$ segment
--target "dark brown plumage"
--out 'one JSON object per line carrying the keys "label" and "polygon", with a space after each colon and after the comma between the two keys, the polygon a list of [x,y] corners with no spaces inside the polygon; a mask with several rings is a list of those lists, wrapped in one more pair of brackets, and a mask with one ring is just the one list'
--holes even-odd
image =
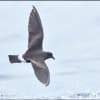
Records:
{"label": "dark brown plumage", "polygon": [[[43,49],[42,45],[43,41],[43,30],[40,18],[38,13],[35,7],[33,5],[33,8],[30,14],[29,19],[28,30],[29,34],[28,43],[28,48],[26,52],[24,53],[22,57],[23,57],[26,62],[30,62],[31,63],[34,70],[36,76],[38,80],[47,86],[49,85],[50,81],[50,75],[49,70],[45,62],[45,60],[49,58],[53,58],[54,60],[53,54],[50,52],[44,52]],[[16,63],[23,62],[18,58],[16,58],[16,56],[19,57],[16,55],[9,55],[9,59],[11,63],[15,63],[16,61]]]}

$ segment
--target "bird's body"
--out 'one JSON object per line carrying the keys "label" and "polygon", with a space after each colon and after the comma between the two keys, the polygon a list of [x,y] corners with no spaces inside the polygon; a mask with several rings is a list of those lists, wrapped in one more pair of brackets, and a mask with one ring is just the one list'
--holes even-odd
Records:
{"label": "bird's body", "polygon": [[[43,30],[40,18],[38,13],[35,7],[33,5],[33,8],[30,14],[29,19],[28,30],[29,34],[28,41],[28,48],[24,54],[22,56],[25,61],[31,63],[34,70],[35,74],[39,81],[46,85],[47,86],[49,85],[50,79],[50,75],[49,70],[45,62],[46,59],[50,58],[54,58],[51,52],[47,52],[43,51],[42,45],[43,41]],[[18,55],[9,55],[9,59],[11,63],[18,63],[22,62],[18,57]]]}

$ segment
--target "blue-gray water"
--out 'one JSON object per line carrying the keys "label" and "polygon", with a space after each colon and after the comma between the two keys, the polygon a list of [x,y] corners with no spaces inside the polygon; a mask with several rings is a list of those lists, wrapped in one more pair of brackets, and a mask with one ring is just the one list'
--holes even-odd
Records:
{"label": "blue-gray water", "polygon": [[[32,2],[24,1],[20,2],[16,1],[12,2],[8,1],[9,2],[0,2],[0,47],[1,45],[0,52],[0,58],[1,56],[0,63],[0,98],[60,98],[100,98],[100,2],[94,1],[85,2],[85,1],[78,2],[70,1],[40,1],[42,2],[36,1]],[[23,54],[27,48],[28,30],[27,25],[28,27],[28,20],[31,9],[33,4],[35,5],[40,15],[42,22],[44,30],[44,39],[43,44],[44,50],[53,52],[56,59],[55,61],[51,60],[46,61],[50,71],[51,79],[50,86],[46,87],[39,82],[36,78],[33,70],[30,64],[10,64],[7,55],[10,54]]]}

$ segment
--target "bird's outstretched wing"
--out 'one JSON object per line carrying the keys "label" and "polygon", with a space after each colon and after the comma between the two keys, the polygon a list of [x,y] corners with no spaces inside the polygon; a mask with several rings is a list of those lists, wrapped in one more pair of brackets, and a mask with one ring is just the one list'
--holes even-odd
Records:
{"label": "bird's outstretched wing", "polygon": [[26,52],[24,53],[23,57],[24,59],[30,56],[30,55],[34,55],[34,53],[38,51],[42,51],[42,47],[43,37],[43,30],[41,22],[41,20],[37,11],[35,7],[33,5],[33,8],[30,14],[29,19],[28,30],[29,34],[28,41],[28,48]]}
{"label": "bird's outstretched wing", "polygon": [[[33,5],[33,8],[30,14],[29,19],[28,29],[29,33],[28,45],[28,49],[23,56],[23,57],[25,60],[29,60],[32,64],[32,66],[34,70],[36,76],[38,80],[47,86],[49,85],[50,81],[50,75],[49,70],[47,66],[44,61],[44,58],[42,54],[43,53],[42,49],[43,35],[43,30],[40,18],[38,13],[35,7]],[[39,56],[42,55],[41,57]]]}
{"label": "bird's outstretched wing", "polygon": [[34,6],[33,7],[33,8],[30,14],[29,19],[28,29],[29,35],[28,44],[28,48],[32,48],[33,51],[38,49],[42,49],[43,33],[43,30],[40,17],[38,13],[38,12]]}
{"label": "bird's outstretched wing", "polygon": [[44,62],[41,62],[41,66],[45,68],[41,68],[36,64],[31,62],[32,64],[32,66],[34,70],[36,76],[38,80],[44,84],[46,85],[44,86],[48,86],[50,82],[50,75],[49,70],[47,66]]}

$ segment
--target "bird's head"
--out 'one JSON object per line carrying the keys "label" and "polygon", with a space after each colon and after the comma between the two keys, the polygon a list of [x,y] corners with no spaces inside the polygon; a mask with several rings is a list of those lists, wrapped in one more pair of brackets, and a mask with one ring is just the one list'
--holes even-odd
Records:
{"label": "bird's head", "polygon": [[54,58],[53,53],[49,52],[47,52],[47,58],[51,58],[55,60],[55,56]]}

